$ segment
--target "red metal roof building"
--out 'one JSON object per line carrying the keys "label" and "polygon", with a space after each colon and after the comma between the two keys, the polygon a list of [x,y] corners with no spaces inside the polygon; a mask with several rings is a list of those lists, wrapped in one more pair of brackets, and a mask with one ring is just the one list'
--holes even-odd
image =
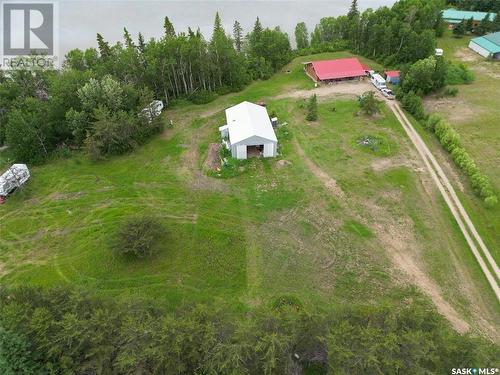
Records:
{"label": "red metal roof building", "polygon": [[322,81],[337,81],[365,77],[369,67],[362,64],[360,62],[357,58],[341,58],[343,59],[316,61],[305,63],[306,72],[315,82]]}

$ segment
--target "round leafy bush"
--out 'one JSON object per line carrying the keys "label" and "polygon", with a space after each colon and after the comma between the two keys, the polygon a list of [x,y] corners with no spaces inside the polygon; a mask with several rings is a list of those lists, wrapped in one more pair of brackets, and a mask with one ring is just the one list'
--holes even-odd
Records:
{"label": "round leafy bush", "polygon": [[486,197],[484,201],[487,207],[491,208],[497,205],[498,203],[498,199],[496,195],[492,195],[487,197]]}
{"label": "round leafy bush", "polygon": [[165,234],[165,231],[160,221],[154,217],[134,217],[127,220],[122,224],[117,233],[112,245],[113,249],[118,253],[124,255],[130,255],[139,258],[145,258],[150,257],[157,253],[160,245]]}

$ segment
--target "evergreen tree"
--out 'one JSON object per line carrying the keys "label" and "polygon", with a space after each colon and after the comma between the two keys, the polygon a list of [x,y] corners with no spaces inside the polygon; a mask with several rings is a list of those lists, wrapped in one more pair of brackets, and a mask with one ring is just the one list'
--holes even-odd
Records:
{"label": "evergreen tree", "polygon": [[375,114],[380,112],[380,104],[378,100],[377,100],[373,91],[368,91],[370,92],[365,92],[361,97],[360,101],[359,102],[360,108],[363,113],[369,116],[373,116]]}
{"label": "evergreen tree", "polygon": [[233,29],[233,37],[235,45],[236,51],[241,53],[243,41],[243,30],[239,22],[237,20],[234,22]]}
{"label": "evergreen tree", "polygon": [[500,31],[500,12],[496,14],[494,19],[493,20],[491,24],[491,32],[495,32]]}
{"label": "evergreen tree", "polygon": [[301,22],[296,25],[295,32],[295,36],[297,48],[299,50],[304,49],[309,47],[309,37],[306,24],[303,22]]}
{"label": "evergreen tree", "polygon": [[457,24],[456,25],[453,30],[453,35],[458,38],[462,37],[465,33],[466,29],[465,23],[463,20]]}
{"label": "evergreen tree", "polygon": [[111,56],[111,50],[109,45],[104,39],[100,33],[97,33],[97,39],[98,47],[101,58],[106,59]]}
{"label": "evergreen tree", "polygon": [[359,11],[358,9],[357,0],[352,0],[351,6],[347,15],[348,19],[352,20],[358,16],[359,16]]}
{"label": "evergreen tree", "polygon": [[477,34],[482,35],[489,33],[491,31],[493,24],[492,20],[490,20],[490,16],[491,15],[487,14],[486,15],[481,22],[481,23],[477,28],[476,30]]}
{"label": "evergreen tree", "polygon": [[253,32],[253,33],[256,37],[260,37],[261,34],[263,30],[262,24],[261,23],[259,18],[258,16],[254,25]]}
{"label": "evergreen tree", "polygon": [[469,32],[473,32],[473,17],[472,17],[468,19],[466,25],[466,31]]}
{"label": "evergreen tree", "polygon": [[222,32],[224,32],[223,29],[221,19],[218,12],[216,12],[214,23],[214,27],[213,32],[214,34]]}
{"label": "evergreen tree", "polygon": [[134,49],[135,47],[132,39],[130,34],[126,28],[124,28],[124,36],[125,44],[128,49]]}
{"label": "evergreen tree", "polygon": [[169,19],[168,16],[165,16],[164,21],[164,28],[165,36],[168,38],[175,38],[176,35],[174,27],[172,23]]}
{"label": "evergreen tree", "polygon": [[141,53],[144,53],[146,45],[142,33],[139,33],[138,38],[138,48]]}
{"label": "evergreen tree", "polygon": [[316,121],[318,118],[318,112],[317,99],[316,94],[313,94],[310,98],[307,105],[307,109],[306,120],[311,121]]}

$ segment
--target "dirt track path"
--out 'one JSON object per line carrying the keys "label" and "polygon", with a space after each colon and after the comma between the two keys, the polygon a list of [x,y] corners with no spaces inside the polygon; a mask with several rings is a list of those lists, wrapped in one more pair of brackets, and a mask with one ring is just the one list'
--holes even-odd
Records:
{"label": "dirt track path", "polygon": [[[500,278],[500,273],[496,263],[474,226],[463,206],[457,196],[449,180],[441,167],[420,136],[415,130],[409,121],[397,102],[388,102],[389,106],[401,124],[423,160],[432,178],[439,190],[461,230],[472,252],[479,264],[486,278],[497,298],[500,302],[500,289],[497,282]],[[483,257],[486,259],[493,273],[490,270]],[[480,251],[476,245],[479,245]]]}

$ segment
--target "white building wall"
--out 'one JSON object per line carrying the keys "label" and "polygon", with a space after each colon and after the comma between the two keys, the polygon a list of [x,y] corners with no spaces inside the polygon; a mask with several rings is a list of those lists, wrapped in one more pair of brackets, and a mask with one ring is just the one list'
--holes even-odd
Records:
{"label": "white building wall", "polygon": [[487,58],[488,57],[490,56],[490,52],[472,41],[470,41],[469,46],[470,50],[471,49],[482,56]]}
{"label": "white building wall", "polygon": [[265,145],[264,143],[263,156],[266,157],[272,157],[276,156],[276,147],[275,143],[266,143]]}
{"label": "white building wall", "polygon": [[239,159],[247,159],[247,145],[240,145],[236,146],[236,158]]}

